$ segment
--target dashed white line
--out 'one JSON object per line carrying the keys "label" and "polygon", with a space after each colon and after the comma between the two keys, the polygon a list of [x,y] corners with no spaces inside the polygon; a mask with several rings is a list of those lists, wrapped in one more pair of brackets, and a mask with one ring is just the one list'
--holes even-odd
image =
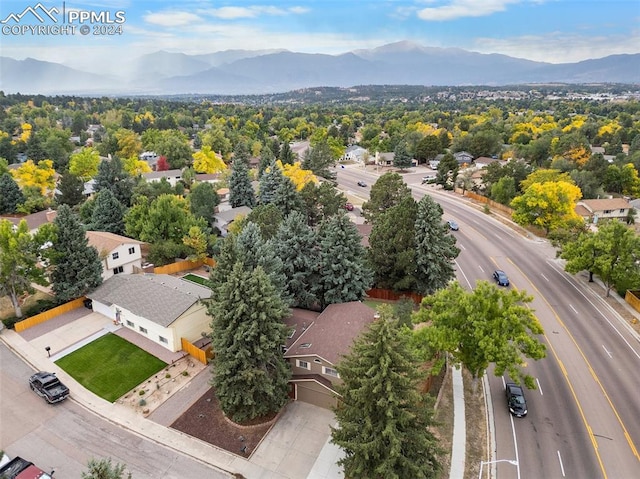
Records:
{"label": "dashed white line", "polygon": [[612,357],[612,356],[611,352],[607,350],[607,349],[603,344],[602,346],[605,351],[609,356],[611,359]]}
{"label": "dashed white line", "polygon": [[559,461],[562,474],[563,477],[566,477],[560,452],[558,449],[557,453]]}
{"label": "dashed white line", "polygon": [[480,266],[478,266],[481,271],[481,272],[485,273],[484,268],[483,270],[482,266],[478,265]]}
{"label": "dashed white line", "polygon": [[543,392],[539,381],[537,377],[536,380],[536,381],[540,395],[543,395]]}
{"label": "dashed white line", "polygon": [[579,314],[577,310],[570,304],[569,303],[569,307],[573,310],[575,314]]}
{"label": "dashed white line", "polygon": [[542,277],[545,281],[549,282],[549,279],[542,273],[540,273]]}

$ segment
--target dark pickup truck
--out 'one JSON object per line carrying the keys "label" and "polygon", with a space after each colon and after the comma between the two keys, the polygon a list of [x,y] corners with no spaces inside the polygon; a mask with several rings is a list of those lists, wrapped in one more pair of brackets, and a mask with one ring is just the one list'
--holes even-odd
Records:
{"label": "dark pickup truck", "polygon": [[53,373],[43,372],[39,372],[29,377],[29,385],[31,389],[44,398],[47,402],[51,404],[62,401],[69,396],[69,389],[63,384],[59,380]]}

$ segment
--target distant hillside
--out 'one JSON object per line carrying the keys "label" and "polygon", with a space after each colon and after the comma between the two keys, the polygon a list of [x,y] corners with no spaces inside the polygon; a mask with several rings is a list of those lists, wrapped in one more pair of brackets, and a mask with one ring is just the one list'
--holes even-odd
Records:
{"label": "distant hillside", "polygon": [[279,93],[303,88],[324,87],[349,87],[355,85],[414,85],[437,86],[487,85],[491,86],[544,83],[615,83],[640,84],[640,54],[616,55],[576,63],[558,64],[531,61],[498,54],[482,54],[455,48],[432,48],[405,41],[366,50],[358,50],[338,55],[314,54],[267,50],[254,51],[232,50],[202,55],[191,55],[161,51],[140,57],[129,65],[108,69],[109,74],[97,75],[72,69],[60,64],[29,59],[21,61],[0,57],[0,89],[8,93],[16,92],[50,94],[66,93],[87,94],[208,94],[231,95]]}

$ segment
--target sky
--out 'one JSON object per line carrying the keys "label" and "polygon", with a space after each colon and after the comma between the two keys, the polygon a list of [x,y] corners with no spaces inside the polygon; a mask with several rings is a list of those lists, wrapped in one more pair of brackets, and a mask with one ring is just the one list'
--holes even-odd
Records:
{"label": "sky", "polygon": [[407,40],[426,47],[453,47],[481,53],[498,53],[525,59],[554,63],[574,62],[616,54],[640,52],[640,0],[290,0],[182,0],[147,0],[27,1],[1,0],[0,5],[0,55],[20,60],[29,57],[92,71],[116,68],[135,57],[161,50],[191,54],[202,54],[234,49],[256,50],[281,49],[306,53],[339,54],[354,50],[372,48],[399,41]]}

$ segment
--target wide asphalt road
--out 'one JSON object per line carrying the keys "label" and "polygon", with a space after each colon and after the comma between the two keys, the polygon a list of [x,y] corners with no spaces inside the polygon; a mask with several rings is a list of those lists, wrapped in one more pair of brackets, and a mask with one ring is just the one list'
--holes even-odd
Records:
{"label": "wide asphalt road", "polygon": [[[492,460],[499,461],[483,468],[496,467],[498,478],[530,478],[629,479],[640,477],[640,457],[638,450],[640,439],[640,343],[630,330],[601,299],[564,272],[548,242],[524,235],[503,224],[459,196],[419,183],[424,173],[406,173],[404,177],[418,201],[427,192],[443,206],[444,220],[455,219],[461,228],[455,233],[461,252],[456,262],[458,279],[464,287],[472,288],[479,279],[491,281],[493,269],[504,269],[511,281],[511,287],[525,290],[535,298],[531,304],[546,333],[540,338],[547,346],[547,358],[528,364],[528,372],[537,379],[538,389],[526,392],[529,413],[526,418],[514,418],[508,413],[504,391],[505,378],[489,376],[496,433],[496,453]],[[338,182],[353,194],[365,197],[378,176],[371,170],[349,168],[339,170]],[[364,180],[369,185],[365,188],[354,186],[357,180]]]}
{"label": "wide asphalt road", "polygon": [[229,477],[216,470],[189,457],[134,434],[99,417],[77,404],[71,399],[55,405],[49,405],[29,389],[27,380],[34,371],[0,342],[0,448],[11,457],[20,456],[32,462],[47,472],[55,470],[55,478],[79,479],[90,458],[112,457],[114,463],[124,463],[135,479],[169,479],[202,478],[222,479]]}

